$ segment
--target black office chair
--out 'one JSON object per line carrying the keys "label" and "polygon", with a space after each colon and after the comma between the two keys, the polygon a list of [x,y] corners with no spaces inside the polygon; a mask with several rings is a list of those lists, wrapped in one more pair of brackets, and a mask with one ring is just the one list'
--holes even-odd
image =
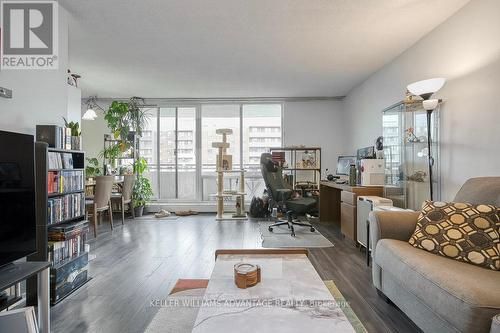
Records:
{"label": "black office chair", "polygon": [[275,207],[281,208],[286,207],[286,212],[287,220],[279,220],[275,223],[269,226],[269,231],[273,232],[273,227],[283,225],[287,225],[290,230],[291,228],[291,235],[295,237],[294,225],[309,227],[311,232],[315,232],[315,229],[311,224],[298,221],[293,219],[300,214],[313,213],[317,212],[317,200],[313,198],[303,197],[293,197],[293,191],[288,184],[286,184],[283,178],[282,168],[277,165],[272,159],[272,155],[268,153],[262,153],[260,162],[262,175],[270,198],[270,208]]}

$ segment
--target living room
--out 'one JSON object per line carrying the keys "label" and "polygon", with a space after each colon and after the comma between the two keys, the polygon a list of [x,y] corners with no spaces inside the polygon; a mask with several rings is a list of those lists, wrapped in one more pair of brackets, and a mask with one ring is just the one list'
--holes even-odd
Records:
{"label": "living room", "polygon": [[500,195],[498,111],[494,98],[500,89],[500,4],[498,0],[268,1],[96,1],[18,1],[1,1],[0,134],[0,332],[223,332],[235,329],[245,332],[500,332]]}

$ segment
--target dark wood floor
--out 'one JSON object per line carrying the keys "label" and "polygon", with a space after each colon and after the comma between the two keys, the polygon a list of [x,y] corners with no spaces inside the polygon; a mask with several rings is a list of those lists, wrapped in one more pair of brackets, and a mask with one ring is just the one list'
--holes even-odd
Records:
{"label": "dark wood floor", "polygon": [[[216,222],[213,215],[200,215],[171,220],[139,219],[126,221],[125,226],[117,225],[111,233],[107,222],[101,224],[99,238],[90,241],[92,254],[97,256],[90,264],[90,275],[94,278],[72,295],[51,309],[52,332],[143,332],[159,308],[149,306],[152,300],[165,299],[178,278],[209,278],[214,264],[214,250],[222,248],[260,248],[261,244],[257,221],[237,221]],[[418,328],[398,309],[379,298],[371,284],[371,270],[366,267],[363,254],[353,246],[343,241],[331,226],[318,225],[318,229],[336,245],[331,248],[311,249],[311,261],[323,279],[334,281],[369,332],[418,332]]]}

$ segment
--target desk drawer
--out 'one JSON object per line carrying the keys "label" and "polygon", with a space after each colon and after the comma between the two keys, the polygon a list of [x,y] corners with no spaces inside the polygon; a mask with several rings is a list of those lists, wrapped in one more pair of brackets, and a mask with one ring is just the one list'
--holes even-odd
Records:
{"label": "desk drawer", "polygon": [[341,231],[346,237],[352,241],[356,241],[356,207],[352,205],[342,202],[341,205]]}
{"label": "desk drawer", "polygon": [[348,204],[355,206],[356,206],[357,202],[356,204],[357,197],[356,193],[351,192],[347,191],[342,191],[341,194],[341,201]]}

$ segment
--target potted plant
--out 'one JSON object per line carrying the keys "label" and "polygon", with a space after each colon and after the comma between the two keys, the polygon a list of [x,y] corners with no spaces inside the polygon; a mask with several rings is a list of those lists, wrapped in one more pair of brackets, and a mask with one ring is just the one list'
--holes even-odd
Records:
{"label": "potted plant", "polygon": [[97,158],[87,158],[87,165],[85,169],[87,179],[92,179],[97,176],[101,176],[102,174],[102,169],[99,162]]}
{"label": "potted plant", "polygon": [[152,187],[150,182],[148,178],[144,177],[143,174],[148,168],[147,161],[143,158],[139,158],[141,159],[136,160],[133,166],[133,170],[137,177],[136,181],[135,181],[132,195],[133,205],[135,212],[135,216],[139,216],[139,217],[143,215],[144,208],[147,202],[152,198],[153,194]]}
{"label": "potted plant", "polygon": [[142,137],[142,132],[145,126],[147,125],[149,118],[146,111],[143,107],[145,103],[144,99],[140,97],[131,97],[128,106],[128,114],[130,127],[133,129],[134,134],[138,137]]}
{"label": "potted plant", "polygon": [[[125,102],[117,101],[113,101],[108,109],[104,114],[104,118],[107,122],[109,128],[113,134],[114,138],[124,144],[128,141],[128,135],[130,130],[129,113],[129,104]],[[123,147],[122,151],[125,151],[127,148]]]}
{"label": "potted plant", "polygon": [[106,161],[111,161],[110,165],[108,164],[105,165],[106,168],[105,173],[108,174],[112,174],[114,170],[115,172],[116,166],[116,159],[122,155],[122,149],[120,143],[116,143],[102,150],[99,154],[99,158],[105,159],[103,160]]}
{"label": "potted plant", "polygon": [[65,127],[70,128],[71,130],[71,149],[74,150],[81,150],[81,131],[78,122],[69,122],[63,117],[65,123]]}

